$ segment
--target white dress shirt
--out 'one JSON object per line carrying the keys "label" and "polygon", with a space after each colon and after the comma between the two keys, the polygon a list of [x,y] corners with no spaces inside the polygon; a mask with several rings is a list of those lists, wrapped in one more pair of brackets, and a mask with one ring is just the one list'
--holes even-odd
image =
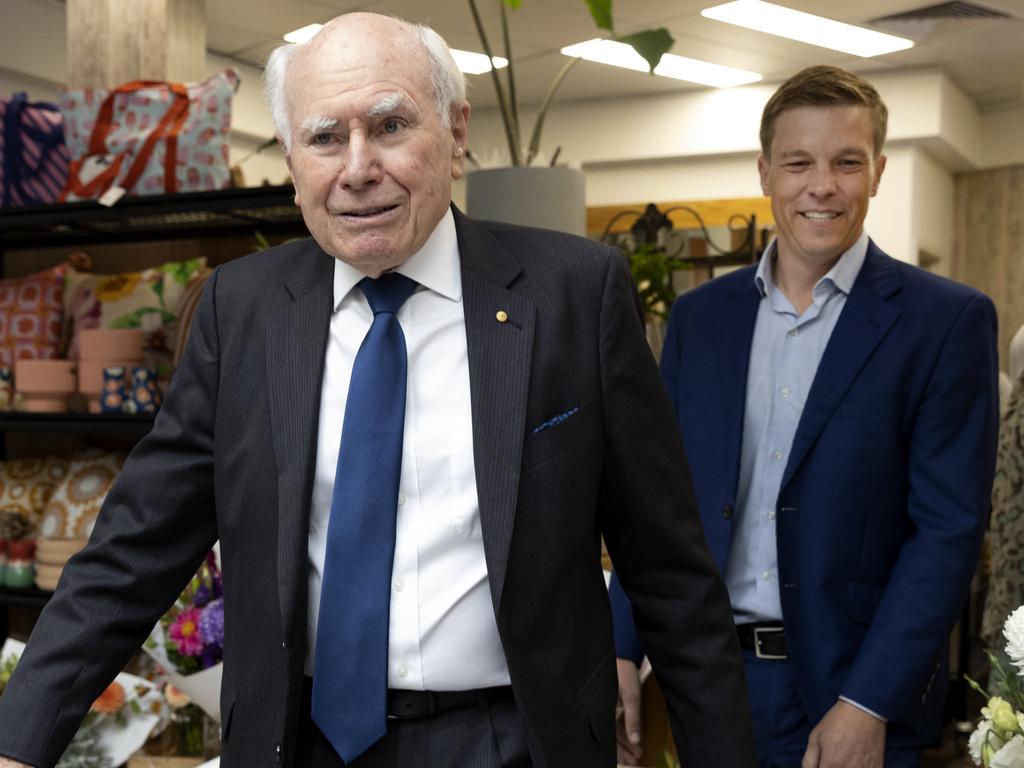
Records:
{"label": "white dress shirt", "polygon": [[[408,351],[408,381],[389,623],[389,688],[421,690],[460,690],[509,684],[509,676],[495,620],[484,553],[475,477],[469,373],[459,255],[453,215],[448,211],[422,249],[396,270],[420,284],[398,313]],[[312,674],[330,507],[351,372],[355,356],[373,320],[369,304],[356,285],[365,275],[341,261],[335,261],[334,312],[331,319],[322,387],[317,454],[309,533],[309,600],[306,672]]]}

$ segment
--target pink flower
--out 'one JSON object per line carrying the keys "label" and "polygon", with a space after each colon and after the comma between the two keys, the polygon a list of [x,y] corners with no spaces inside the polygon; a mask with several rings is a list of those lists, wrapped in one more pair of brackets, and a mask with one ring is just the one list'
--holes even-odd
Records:
{"label": "pink flower", "polygon": [[203,653],[204,641],[199,626],[199,622],[201,615],[201,610],[197,608],[188,608],[180,613],[171,625],[169,632],[171,641],[176,644],[180,654],[188,656],[199,656]]}

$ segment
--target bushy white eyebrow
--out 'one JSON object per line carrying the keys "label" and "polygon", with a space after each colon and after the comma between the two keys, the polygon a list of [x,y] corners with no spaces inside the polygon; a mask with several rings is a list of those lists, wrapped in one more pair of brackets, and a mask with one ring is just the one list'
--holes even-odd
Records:
{"label": "bushy white eyebrow", "polygon": [[367,115],[373,117],[391,113],[407,105],[408,101],[402,94],[392,94],[382,98],[368,110]]}
{"label": "bushy white eyebrow", "polygon": [[332,130],[336,128],[339,122],[337,119],[324,117],[311,117],[304,121],[300,127],[304,133],[315,135],[319,133]]}

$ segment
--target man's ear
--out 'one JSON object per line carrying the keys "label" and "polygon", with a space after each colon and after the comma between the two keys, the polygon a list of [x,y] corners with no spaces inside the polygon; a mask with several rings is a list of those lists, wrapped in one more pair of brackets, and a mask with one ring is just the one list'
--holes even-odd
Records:
{"label": "man's ear", "polygon": [[768,178],[770,161],[762,154],[758,157],[757,166],[759,175],[762,194],[769,197],[769,191]]}
{"label": "man's ear", "polygon": [[471,110],[469,103],[464,101],[461,105],[450,107],[451,133],[453,141],[452,158],[452,179],[458,179],[464,174],[464,162],[468,139],[468,126]]}
{"label": "man's ear", "polygon": [[[287,148],[281,136],[277,134],[276,138],[284,155],[285,161],[288,168],[289,174],[292,178],[294,183],[294,174],[289,150]],[[297,186],[294,197],[294,202],[296,206],[301,206],[301,202]]]}
{"label": "man's ear", "polygon": [[872,197],[876,196],[882,174],[886,166],[886,155],[879,155],[874,164],[874,176],[872,180],[870,195]]}

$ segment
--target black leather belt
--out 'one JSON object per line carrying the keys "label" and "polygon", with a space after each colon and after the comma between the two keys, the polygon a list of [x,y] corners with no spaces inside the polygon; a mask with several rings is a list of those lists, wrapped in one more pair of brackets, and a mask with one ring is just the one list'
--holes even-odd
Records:
{"label": "black leather belt", "polygon": [[754,652],[757,658],[772,660],[785,660],[789,658],[788,651],[788,645],[783,624],[779,622],[761,622],[737,625],[737,632],[740,644],[743,649]]}
{"label": "black leather belt", "polygon": [[460,691],[443,691],[439,692],[389,689],[387,693],[387,717],[395,719],[415,719],[429,717],[441,713],[476,706],[484,707],[493,702],[512,699],[513,695],[511,686],[504,686]]}

